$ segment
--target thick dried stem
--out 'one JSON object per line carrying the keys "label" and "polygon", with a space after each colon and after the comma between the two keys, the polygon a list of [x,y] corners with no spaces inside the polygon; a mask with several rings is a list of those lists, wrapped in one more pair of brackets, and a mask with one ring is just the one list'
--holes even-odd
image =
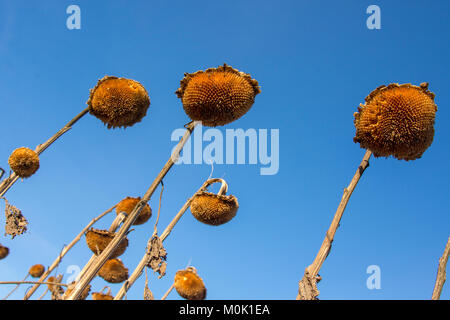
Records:
{"label": "thick dried stem", "polygon": [[[95,223],[107,214],[111,212],[116,206],[115,205],[98,216],[90,221],[90,222],[72,241],[69,245],[65,247],[49,268],[45,271],[41,277],[40,276],[39,282],[43,282],[57,266],[58,266],[62,259],[68,252],[81,238],[88,229]],[[23,299],[28,300],[38,288],[41,285],[38,283],[31,288],[26,294]]]}
{"label": "thick dried stem", "polygon": [[[190,205],[195,196],[206,189],[210,185],[218,182],[222,183],[221,191],[226,190],[227,183],[222,179],[210,179],[205,182],[195,194],[189,199],[186,202],[176,215],[163,232],[160,238],[162,243],[169,235],[177,223],[181,218]],[[140,261],[138,265],[116,295],[114,300],[120,300],[124,297],[126,293],[140,276],[148,261],[146,252]],[[149,241],[156,235],[157,234],[153,234]]]}
{"label": "thick dried stem", "polygon": [[365,170],[369,165],[369,160],[372,154],[372,151],[367,150],[355,174],[348,187],[344,191],[342,198],[329,228],[317,255],[311,265],[307,267],[303,278],[299,283],[299,291],[297,296],[297,300],[315,300],[319,293],[316,286],[318,274],[322,266],[330,251],[333,240],[343,214],[351,195]]}
{"label": "thick dried stem", "polygon": [[[89,112],[89,107],[87,107],[70,121],[54,135],[44,143],[37,146],[35,152],[39,155],[44,151],[54,142],[66,132],[70,130],[74,124],[86,114]],[[0,197],[4,195],[12,186],[19,178],[16,173],[12,173],[9,177],[4,179],[0,185]]]}
{"label": "thick dried stem", "polygon": [[438,269],[435,285],[432,296],[432,300],[439,300],[444,284],[446,280],[446,269],[447,263],[450,253],[450,238],[449,236],[444,252],[442,256],[439,260],[439,264]]}
{"label": "thick dried stem", "polygon": [[73,291],[67,300],[74,300],[78,298],[97,273],[120,243],[127,233],[131,226],[135,221],[144,207],[150,199],[157,187],[168,172],[178,159],[181,151],[197,124],[196,122],[191,122],[185,127],[188,129],[175,148],[169,159],[142,198],[137,204],[114,237],[102,253],[96,257],[84,275],[80,278]]}

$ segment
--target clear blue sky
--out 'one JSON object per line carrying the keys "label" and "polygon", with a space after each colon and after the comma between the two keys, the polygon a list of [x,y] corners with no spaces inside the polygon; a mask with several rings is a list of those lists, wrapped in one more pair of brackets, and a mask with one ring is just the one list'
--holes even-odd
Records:
{"label": "clear blue sky", "polygon": [[[381,158],[372,160],[346,210],[330,254],[321,272],[323,280],[319,285],[320,299],[430,299],[434,284],[438,262],[450,232],[449,168],[450,114],[449,109],[450,3],[446,1],[73,1],[24,1],[0,0],[0,90],[1,122],[0,167],[8,168],[7,159],[14,149],[21,146],[33,148],[47,139],[86,106],[90,88],[104,75],[127,77],[141,82],[150,93],[151,107],[142,122],[125,130],[109,130],[95,117],[88,115],[41,156],[41,169],[31,178],[16,184],[7,195],[8,200],[21,209],[29,221],[29,232],[12,240],[1,235],[0,242],[11,249],[10,256],[0,262],[0,280],[21,280],[32,264],[50,265],[62,249],[91,219],[127,196],[138,196],[144,193],[167,159],[174,144],[170,139],[171,132],[189,122],[175,93],[184,73],[217,66],[225,62],[257,78],[262,88],[252,109],[241,119],[220,129],[233,128],[280,129],[280,170],[276,176],[259,175],[260,165],[215,165],[214,176],[228,180],[230,193],[238,198],[240,206],[237,217],[222,227],[211,227],[197,222],[188,211],[167,241],[168,261],[167,276],[160,280],[150,272],[150,287],[158,299],[171,284],[175,272],[191,261],[207,285],[209,299],[295,299],[297,283],[316,254],[342,195],[364,153],[352,140],[354,135],[353,114],[368,93],[378,86],[393,82],[418,84],[427,80],[436,96],[437,111],[434,142],[421,159],[409,162]],[[184,203],[210,174],[210,165],[176,165],[166,178],[159,229],[163,229]],[[130,247],[121,258],[131,272],[141,258],[154,224],[154,218],[130,234]],[[83,239],[64,260],[58,271],[65,272],[70,265],[83,265],[91,256]],[[381,30],[367,30],[365,9],[373,3],[381,7]],[[377,264],[381,269],[381,290],[369,290],[366,286],[366,267]],[[81,7],[81,30],[68,30],[66,8],[73,3]],[[142,298],[142,278],[129,293],[128,298]],[[107,284],[99,278],[93,282],[95,292]],[[159,189],[149,204],[157,212]],[[446,284],[441,299],[450,299],[450,284]],[[107,228],[113,215],[99,222],[99,227]],[[0,296],[4,297],[11,287],[1,286]],[[23,297],[25,286],[12,297]],[[174,291],[169,298],[179,299]],[[112,285],[114,293],[121,285]]]}

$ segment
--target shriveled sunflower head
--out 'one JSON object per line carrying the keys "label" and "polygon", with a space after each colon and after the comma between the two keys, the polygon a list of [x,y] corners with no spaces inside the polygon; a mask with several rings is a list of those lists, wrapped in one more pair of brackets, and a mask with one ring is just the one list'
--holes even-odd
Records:
{"label": "shriveled sunflower head", "polygon": [[34,278],[38,278],[42,276],[42,275],[45,271],[45,267],[41,264],[37,264],[30,267],[29,272],[30,275]]}
{"label": "shriveled sunflower head", "polygon": [[114,300],[114,297],[109,293],[103,294],[105,293],[99,292],[94,292],[96,293],[92,293],[92,296],[93,300]]}
{"label": "shriveled sunflower head", "polygon": [[6,258],[8,256],[9,252],[9,248],[6,247],[0,244],[0,260]]}
{"label": "shriveled sunflower head", "polygon": [[34,151],[30,149],[25,147],[20,147],[22,148],[15,149],[9,157],[8,162],[11,168],[19,177],[23,178],[27,178],[34,174],[39,168],[39,158],[38,154]]}
{"label": "shriveled sunflower head", "polygon": [[[128,215],[131,213],[137,204],[141,199],[140,197],[135,198],[131,197],[127,197],[119,202],[116,207],[116,213],[118,214],[122,212],[124,212]],[[143,224],[149,220],[152,214],[152,210],[148,204],[146,204],[133,224],[134,225],[139,225]]]}
{"label": "shriveled sunflower head", "polygon": [[203,281],[198,275],[196,269],[192,267],[189,267],[185,270],[181,270],[176,273],[174,280],[174,286],[179,295],[184,298],[190,300],[202,300],[206,298],[206,293],[207,291]]}
{"label": "shriveled sunflower head", "polygon": [[191,212],[197,220],[206,224],[218,226],[227,222],[234,218],[239,207],[237,198],[232,195],[219,195],[208,192],[202,192],[195,196],[191,203]]}
{"label": "shriveled sunflower head", "polygon": [[261,92],[258,82],[249,75],[224,64],[224,65],[217,68],[211,68],[204,71],[198,71],[192,74],[186,73],[184,78],[180,81],[180,88],[175,92],[182,101],[183,107],[188,116],[195,121],[202,121],[202,125],[214,127],[227,124],[241,117],[250,109],[254,102],[255,96]]}
{"label": "shriveled sunflower head", "polygon": [[420,157],[432,143],[434,135],[434,124],[437,107],[434,101],[434,94],[428,90],[428,83],[423,83],[419,86],[408,84],[391,84],[387,86],[381,86],[376,89],[365,99],[366,103],[358,108],[358,112],[354,114],[355,120],[356,134],[353,141],[360,144],[361,148],[370,149],[376,158],[382,156],[386,157],[392,156],[400,160],[414,160]]}
{"label": "shriveled sunflower head", "polygon": [[106,124],[108,128],[125,127],[129,127],[140,121],[146,114],[150,104],[150,100],[147,91],[139,82],[130,79],[107,76],[98,81],[96,87],[90,90],[90,96],[87,102],[90,113],[97,117]]}
{"label": "shriveled sunflower head", "polygon": [[105,263],[99,271],[98,273],[100,277],[101,277],[106,281],[112,283],[120,283],[128,279],[128,270],[120,259],[111,259],[105,262]]}
{"label": "shriveled sunflower head", "polygon": [[[101,254],[108,245],[112,240],[116,234],[105,230],[101,230],[92,228],[87,231],[85,235],[87,244],[89,248],[93,253],[97,255]],[[112,259],[122,255],[125,251],[128,245],[128,240],[125,236],[122,240],[117,247],[110,257]]]}

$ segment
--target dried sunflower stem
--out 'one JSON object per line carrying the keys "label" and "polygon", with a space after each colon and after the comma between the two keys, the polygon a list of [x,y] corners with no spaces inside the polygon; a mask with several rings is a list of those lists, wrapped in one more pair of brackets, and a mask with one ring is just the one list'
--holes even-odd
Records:
{"label": "dried sunflower stem", "polygon": [[55,282],[48,282],[30,281],[2,281],[0,284],[47,284],[61,286],[68,287],[68,285],[66,284]]}
{"label": "dried sunflower stem", "polygon": [[[44,143],[37,146],[34,151],[39,155],[44,151],[54,142],[66,132],[70,130],[74,124],[86,114],[89,112],[89,107],[88,107],[82,111],[70,121],[53,136]],[[20,177],[16,173],[12,173],[9,177],[5,178],[0,185],[0,197],[4,195],[12,186],[18,179]]]}
{"label": "dried sunflower stem", "polygon": [[168,172],[178,159],[181,151],[193,131],[198,123],[196,122],[191,122],[185,126],[187,130],[174,149],[169,159],[164,166],[147,191],[124,222],[119,230],[102,253],[96,257],[84,275],[79,280],[71,294],[66,300],[73,300],[78,298],[97,273],[120,243],[127,233],[131,226],[137,218],[144,207],[150,199],[157,187]]}
{"label": "dried sunflower stem", "polygon": [[326,235],[315,259],[311,265],[306,268],[305,273],[302,279],[299,283],[299,288],[297,298],[297,300],[315,300],[319,293],[316,286],[317,281],[321,279],[318,274],[331,249],[331,245],[343,214],[349,200],[364,171],[369,165],[369,160],[372,154],[371,150],[367,150],[353,178],[347,188],[344,189],[344,193],[330,226],[326,233]]}
{"label": "dried sunflower stem", "polygon": [[[11,294],[17,290],[20,285],[20,283],[18,283],[15,288],[14,288],[1,300],[6,300]],[[28,272],[27,274],[22,281],[22,282],[26,280],[30,274]]]}
{"label": "dried sunflower stem", "polygon": [[[52,264],[42,275],[39,280],[40,282],[44,281],[57,266],[58,266],[62,259],[68,252],[81,238],[86,231],[95,223],[113,210],[117,206],[115,205],[98,216],[90,221],[90,222],[72,241],[69,245],[65,247]],[[23,300],[28,300],[31,296],[38,288],[41,284],[37,283],[30,289],[24,297]]]}
{"label": "dried sunflower stem", "polygon": [[171,286],[163,296],[161,299],[161,300],[165,300],[171,292],[173,289],[175,285],[175,284],[174,282]]}
{"label": "dried sunflower stem", "polygon": [[[222,195],[228,188],[225,180],[216,178],[207,180],[193,196],[186,201],[186,202],[176,215],[163,232],[160,238],[162,243],[169,235],[177,223],[181,218],[187,209],[189,208],[192,201],[198,193],[203,191],[210,185],[217,182],[223,183],[218,194]],[[148,262],[147,253],[145,253],[138,265],[116,295],[114,300],[121,300],[134,283],[139,278]],[[150,241],[156,234],[155,232],[148,241]]]}
{"label": "dried sunflower stem", "polygon": [[450,253],[450,238],[449,236],[444,252],[442,256],[439,260],[439,264],[438,269],[435,285],[432,296],[432,300],[439,300],[444,284],[446,280],[446,269],[447,263]]}

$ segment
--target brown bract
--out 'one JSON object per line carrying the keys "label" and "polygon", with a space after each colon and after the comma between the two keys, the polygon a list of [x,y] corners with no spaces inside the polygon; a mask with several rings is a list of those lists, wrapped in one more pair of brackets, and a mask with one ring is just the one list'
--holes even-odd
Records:
{"label": "brown bract", "polygon": [[[87,244],[90,249],[93,253],[97,255],[101,254],[111,241],[114,237],[115,233],[110,232],[106,230],[100,230],[92,228],[87,231],[85,235]],[[112,259],[122,255],[125,251],[128,245],[128,239],[125,237],[119,244],[115,251],[111,254],[110,258]]]}
{"label": "brown bract", "polygon": [[231,195],[219,195],[207,192],[202,192],[193,199],[191,203],[191,212],[197,220],[206,224],[218,226],[227,222],[234,218],[239,207],[237,198]]}
{"label": "brown bract", "polygon": [[[78,299],[79,300],[84,300],[88,297],[91,287],[91,285],[88,285],[83,291]],[[74,280],[68,287],[64,294],[64,299],[70,296],[70,295],[75,287],[76,283]]]}
{"label": "brown bract", "polygon": [[101,277],[106,281],[112,283],[120,283],[128,279],[128,270],[120,259],[111,259],[105,262],[105,263],[99,271],[98,274]]}
{"label": "brown bract", "polygon": [[409,84],[391,84],[387,86],[381,86],[375,90],[365,99],[366,103],[358,108],[358,112],[354,114],[355,120],[356,134],[353,140],[359,143],[361,147],[372,151],[375,157],[386,156],[392,156],[400,160],[412,160],[420,158],[433,141],[435,116],[437,109],[434,99],[434,94],[428,90],[428,83],[422,83],[420,87]]}
{"label": "brown bract", "polygon": [[42,275],[45,271],[45,267],[41,264],[35,264],[37,265],[33,265],[29,270],[29,273],[32,277],[37,278],[41,277]]}
{"label": "brown bract", "polygon": [[100,292],[94,292],[96,293],[92,293],[92,296],[93,300],[114,300],[114,297],[112,295],[108,294],[104,294]]}
{"label": "brown bract", "polygon": [[179,295],[184,298],[190,300],[201,300],[205,299],[206,295],[206,288],[202,279],[198,275],[195,269],[190,267],[185,270],[181,270],[176,273],[174,280],[174,286]]}
{"label": "brown bract", "polygon": [[184,110],[191,119],[197,121],[202,121],[202,125],[215,127],[227,124],[241,117],[250,109],[254,102],[255,96],[261,92],[257,81],[248,74],[239,71],[225,64],[216,68],[211,68],[204,71],[198,71],[192,74],[186,73],[184,78],[180,81],[180,88],[175,92],[180,99],[181,97]]}
{"label": "brown bract", "polygon": [[[125,212],[128,216],[131,213],[137,204],[141,199],[140,197],[135,198],[131,197],[127,197],[119,202],[116,207],[116,213],[118,214],[122,212]],[[147,204],[146,204],[133,224],[134,225],[139,225],[143,224],[148,221],[152,214],[151,207]]]}
{"label": "brown bract", "polygon": [[9,252],[9,248],[6,247],[0,244],[0,260],[6,258],[8,256]]}
{"label": "brown bract", "polygon": [[39,158],[38,154],[34,151],[30,149],[25,147],[20,147],[22,148],[15,149],[9,157],[8,162],[11,168],[19,177],[24,178],[30,177],[32,175],[39,169]]}
{"label": "brown bract", "polygon": [[125,127],[131,126],[140,121],[146,114],[150,104],[150,100],[147,91],[139,82],[129,79],[114,77],[110,76],[106,76],[97,82],[96,87],[90,90],[90,96],[87,102],[90,113],[97,117],[106,124],[108,128]]}

